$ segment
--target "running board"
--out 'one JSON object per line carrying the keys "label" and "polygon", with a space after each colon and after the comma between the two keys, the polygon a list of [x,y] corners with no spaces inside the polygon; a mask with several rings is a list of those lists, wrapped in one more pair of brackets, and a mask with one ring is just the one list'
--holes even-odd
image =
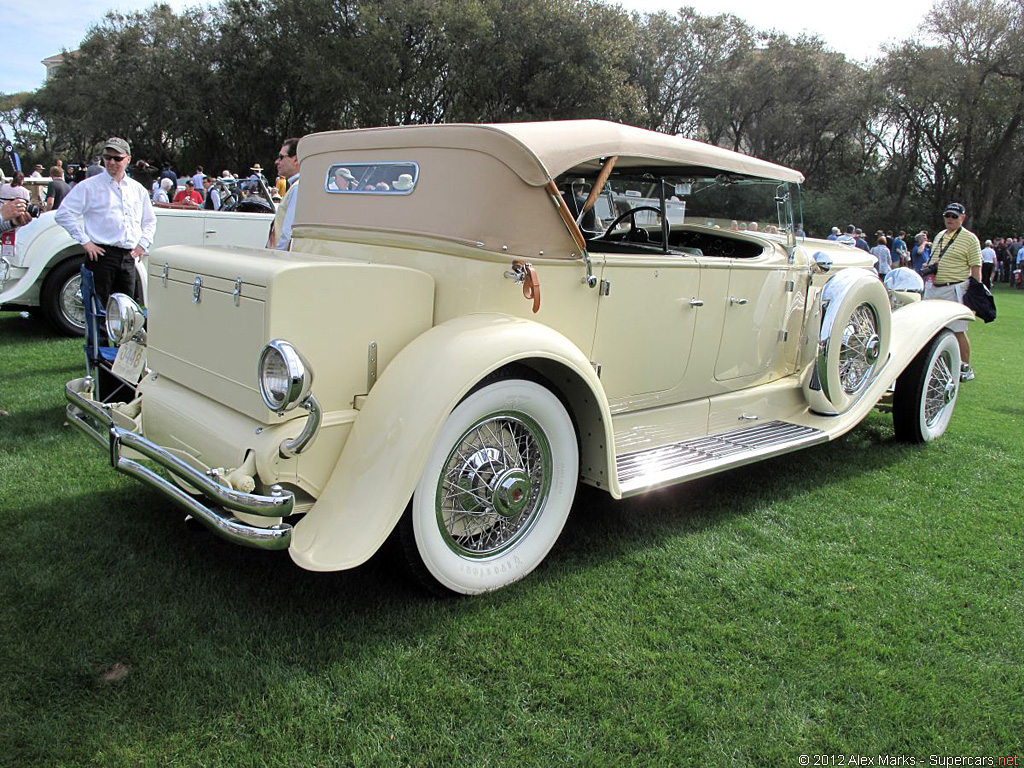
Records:
{"label": "running board", "polygon": [[697,478],[789,452],[829,440],[827,434],[822,430],[781,421],[772,421],[763,424],[748,426],[726,432],[617,456],[616,460],[619,485],[623,497],[632,495],[663,486]]}

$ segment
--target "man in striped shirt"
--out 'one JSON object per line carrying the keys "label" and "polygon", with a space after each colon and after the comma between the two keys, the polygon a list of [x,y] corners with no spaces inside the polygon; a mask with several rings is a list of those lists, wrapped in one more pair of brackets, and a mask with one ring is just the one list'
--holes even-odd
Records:
{"label": "man in striped shirt", "polygon": [[[926,280],[924,299],[945,299],[960,303],[972,277],[980,282],[982,259],[980,243],[976,235],[963,227],[966,213],[964,206],[956,202],[948,204],[943,214],[945,229],[933,241],[929,265],[937,265],[937,272]],[[967,320],[953,322],[949,327],[957,338],[961,355],[961,381],[968,381],[975,377],[970,361],[970,346],[967,334]]]}

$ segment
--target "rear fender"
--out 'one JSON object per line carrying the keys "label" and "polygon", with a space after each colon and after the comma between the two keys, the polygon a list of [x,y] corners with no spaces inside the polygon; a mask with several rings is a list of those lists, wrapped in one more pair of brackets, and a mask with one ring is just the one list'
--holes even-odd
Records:
{"label": "rear fender", "polygon": [[[434,327],[406,346],[385,369],[365,400],[332,474],[315,505],[295,526],[290,553],[295,562],[308,570],[327,571],[355,567],[369,558],[383,543],[400,518],[418,482],[426,460],[449,413],[470,390],[488,374],[515,361],[544,372],[562,394],[571,397],[590,391],[589,405],[567,404],[579,423],[581,411],[593,414],[587,429],[593,436],[589,441],[581,434],[581,447],[586,462],[587,442],[603,451],[606,466],[613,466],[610,411],[600,383],[586,356],[566,338],[550,328],[528,320],[493,314],[466,315]],[[614,483],[614,472],[604,472]]]}

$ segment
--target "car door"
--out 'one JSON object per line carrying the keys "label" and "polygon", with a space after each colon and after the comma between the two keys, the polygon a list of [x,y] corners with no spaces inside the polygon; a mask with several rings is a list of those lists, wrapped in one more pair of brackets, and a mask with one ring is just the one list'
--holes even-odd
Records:
{"label": "car door", "polygon": [[273,215],[268,213],[211,211],[204,211],[204,245],[232,245],[254,247],[262,247],[266,244]]}
{"label": "car door", "polygon": [[601,276],[597,323],[591,359],[600,369],[601,379],[613,411],[647,407],[668,401],[687,372],[699,301],[700,271],[694,257],[675,255],[606,254]]}
{"label": "car door", "polygon": [[759,257],[728,259],[728,288],[725,296],[721,297],[724,311],[714,373],[715,380],[737,387],[758,383],[791,373],[796,360],[795,352],[803,304],[803,272],[790,257],[786,249],[771,241]]}

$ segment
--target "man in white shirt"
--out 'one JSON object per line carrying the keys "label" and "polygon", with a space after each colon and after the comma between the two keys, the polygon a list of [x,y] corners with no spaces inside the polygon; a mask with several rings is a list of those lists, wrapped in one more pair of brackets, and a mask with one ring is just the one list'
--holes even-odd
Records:
{"label": "man in white shirt", "polygon": [[982,258],[982,281],[987,288],[991,289],[992,285],[992,277],[996,267],[997,257],[991,240],[985,240],[985,247],[981,250]]}
{"label": "man in white shirt", "polygon": [[202,207],[207,210],[220,210],[222,204],[218,190],[213,184],[213,180],[208,176],[204,176],[202,184],[204,195],[204,202]]}
{"label": "man in white shirt", "polygon": [[288,189],[277,211],[266,247],[281,250],[289,250],[295,210],[294,204],[299,178],[299,161],[297,155],[298,138],[289,138],[284,141],[275,162],[278,174],[288,179]]}
{"label": "man in white shirt", "polygon": [[125,174],[131,157],[128,141],[113,136],[106,142],[102,156],[105,172],[78,182],[64,199],[54,218],[66,229],[70,236],[82,245],[87,257],[86,265],[93,273],[96,293],[104,306],[112,292],[121,292],[133,296],[136,282],[135,262],[144,256],[152,244],[156,228],[156,220],[146,188]]}

